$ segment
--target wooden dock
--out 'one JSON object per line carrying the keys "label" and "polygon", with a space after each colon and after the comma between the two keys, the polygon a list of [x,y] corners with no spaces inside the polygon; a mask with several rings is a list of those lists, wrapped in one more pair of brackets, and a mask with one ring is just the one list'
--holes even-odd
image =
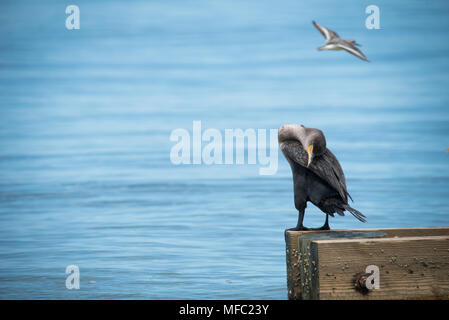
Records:
{"label": "wooden dock", "polygon": [[400,299],[449,299],[449,227],[429,228],[369,229],[318,231],[286,231],[286,237],[288,299]]}

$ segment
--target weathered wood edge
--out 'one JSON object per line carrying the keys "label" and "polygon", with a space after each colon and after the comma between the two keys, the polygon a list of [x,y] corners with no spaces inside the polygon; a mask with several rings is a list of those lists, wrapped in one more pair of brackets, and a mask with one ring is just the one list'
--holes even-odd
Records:
{"label": "weathered wood edge", "polygon": [[420,240],[424,241],[429,240],[449,240],[449,235],[445,235],[441,236],[426,236],[404,237],[394,237],[376,238],[372,238],[346,239],[324,240],[317,240],[319,239],[310,240],[317,244],[334,243],[349,243],[354,242],[361,243],[384,242],[388,242],[395,241],[399,242],[403,241],[403,242],[407,241]]}

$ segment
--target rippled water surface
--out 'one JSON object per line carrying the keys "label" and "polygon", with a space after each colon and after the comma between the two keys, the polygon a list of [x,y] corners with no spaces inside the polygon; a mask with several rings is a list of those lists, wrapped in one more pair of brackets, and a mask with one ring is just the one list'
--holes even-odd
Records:
{"label": "rippled water surface", "polygon": [[[173,165],[170,161],[170,132],[177,127],[192,131],[192,121],[201,119],[203,128],[271,129],[292,121],[324,130],[329,148],[338,156],[346,174],[348,187],[355,201],[354,206],[368,217],[367,227],[449,226],[449,124],[449,73],[448,4],[444,1],[382,1],[380,30],[365,29],[365,7],[372,3],[356,1],[241,1],[80,1],[81,30],[65,30],[65,4],[52,1],[1,1],[0,9],[0,298],[100,299],[257,298],[283,299],[287,297],[283,230],[296,224],[290,168],[280,153],[278,173],[271,176],[259,176],[259,165]],[[317,52],[324,39],[311,24],[313,19],[337,31],[344,38],[355,38],[372,63],[363,62],[345,52]],[[67,290],[65,268],[74,263],[81,271],[81,290]],[[332,228],[359,228],[363,225],[351,216],[331,218]],[[305,225],[321,226],[325,216],[309,204]]]}

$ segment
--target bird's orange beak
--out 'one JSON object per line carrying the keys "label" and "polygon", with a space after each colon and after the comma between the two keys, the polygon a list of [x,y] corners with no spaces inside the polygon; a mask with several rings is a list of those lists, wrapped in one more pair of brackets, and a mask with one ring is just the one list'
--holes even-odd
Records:
{"label": "bird's orange beak", "polygon": [[309,167],[309,166],[313,159],[313,150],[314,146],[312,145],[310,145],[307,147],[308,159],[307,167]]}

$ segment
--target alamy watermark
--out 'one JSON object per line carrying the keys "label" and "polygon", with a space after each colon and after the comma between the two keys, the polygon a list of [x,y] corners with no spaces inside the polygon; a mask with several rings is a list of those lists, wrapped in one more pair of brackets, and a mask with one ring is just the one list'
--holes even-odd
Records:
{"label": "alamy watermark", "polygon": [[368,15],[365,21],[365,25],[367,29],[380,29],[380,10],[378,6],[374,5],[370,5],[366,7],[365,12]]}
{"label": "alamy watermark", "polygon": [[365,271],[367,274],[371,274],[367,277],[365,284],[368,290],[379,289],[380,287],[380,274],[379,267],[375,265],[370,265],[368,266],[367,266]]}
{"label": "alamy watermark", "polygon": [[67,289],[72,290],[72,289],[76,289],[76,290],[80,289],[80,271],[78,266],[76,265],[70,265],[66,267],[66,269],[65,273],[68,274],[65,284]]}
{"label": "alamy watermark", "polygon": [[66,18],[65,24],[67,29],[70,30],[76,29],[80,29],[80,10],[78,6],[76,5],[69,5],[68,7],[67,5],[65,12],[70,15]]}
{"label": "alamy watermark", "polygon": [[270,129],[268,134],[267,129],[225,129],[223,135],[220,130],[213,128],[209,128],[203,131],[201,121],[193,121],[192,128],[192,133],[183,128],[178,128],[172,131],[170,137],[170,141],[177,143],[171,147],[170,158],[172,164],[178,165],[182,164],[187,165],[193,164],[196,165],[203,164],[210,165],[214,164],[219,165],[224,164],[229,165],[260,164],[259,175],[273,175],[277,172],[278,166],[278,152],[277,129]]}

